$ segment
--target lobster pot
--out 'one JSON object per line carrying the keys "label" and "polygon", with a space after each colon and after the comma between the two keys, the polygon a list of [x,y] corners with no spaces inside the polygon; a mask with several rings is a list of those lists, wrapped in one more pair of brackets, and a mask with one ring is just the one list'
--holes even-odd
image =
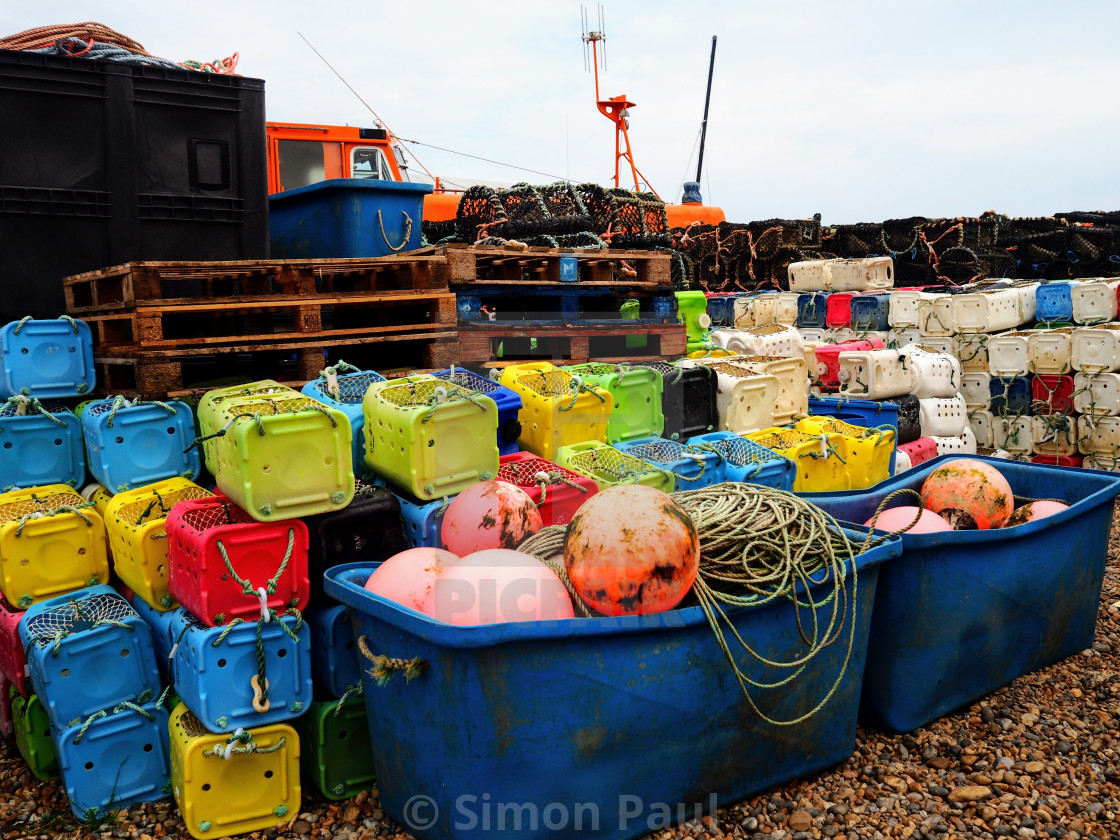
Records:
{"label": "lobster pot", "polygon": [[1110,280],[1099,279],[1076,284],[1070,289],[1071,303],[1071,318],[1077,324],[1096,324],[1115,320],[1117,316],[1118,290],[1120,286],[1120,280]]}
{"label": "lobster pot", "polygon": [[840,368],[839,375],[841,397],[876,400],[909,394],[912,385],[911,376],[904,364],[904,357],[899,351],[883,349],[867,351],[846,351],[839,354]]}
{"label": "lobster pot", "polygon": [[975,455],[977,451],[977,441],[970,428],[966,426],[961,435],[944,437],[940,436],[934,436],[930,437],[934,441],[937,455],[953,454],[964,455]]}
{"label": "lobster pot", "polygon": [[99,483],[117,493],[174,477],[197,478],[201,465],[197,449],[190,447],[195,435],[194,414],[185,402],[139,403],[131,404],[122,398],[102,400],[88,404],[82,414],[81,421],[90,473]]}
{"label": "lobster pot", "polygon": [[1073,321],[1072,290],[1080,285],[1079,281],[1054,281],[1037,287],[1035,294],[1036,308],[1035,318],[1042,323],[1065,322]]}
{"label": "lobster pot", "polygon": [[775,312],[775,323],[794,326],[797,322],[798,304],[800,294],[796,292],[778,292],[773,295]]}
{"label": "lobster pot", "polygon": [[660,436],[664,430],[664,418],[662,410],[663,377],[656,372],[643,367],[631,368],[605,364],[590,363],[562,368],[579,377],[588,384],[609,393],[614,400],[607,424],[607,438],[610,443],[653,436]]}
{"label": "lobster pot", "polygon": [[265,523],[257,522],[242,509],[219,497],[183,501],[172,507],[165,524],[168,541],[167,550],[170,563],[169,592],[184,608],[208,626],[223,625],[236,618],[251,622],[261,617],[262,606],[257,590],[266,587],[266,607],[280,614],[291,607],[303,610],[310,594],[307,567],[308,533],[306,525],[298,519]]}
{"label": "lobster pot", "polygon": [[961,383],[960,392],[969,411],[987,410],[990,406],[991,402],[990,374],[986,372],[966,372],[961,375]]}
{"label": "lobster pot", "polygon": [[906,328],[892,328],[888,333],[887,344],[891,349],[900,348],[908,345],[922,342],[922,335],[920,330],[915,327],[908,327]]}
{"label": "lobster pot", "polygon": [[77,416],[62,404],[53,402],[43,403],[18,397],[0,405],[0,486],[25,488],[54,484],[63,484],[79,488],[85,479],[85,465],[81,423]]}
{"label": "lobster pot", "polygon": [[845,461],[847,456],[846,439],[840,434],[826,434],[812,435],[793,429],[775,427],[746,435],[747,439],[786,457],[795,464],[796,474],[792,489],[795,492],[818,492],[849,489],[849,476]]}
{"label": "lobster pot", "polygon": [[168,589],[168,544],[165,531],[166,517],[175,504],[185,500],[212,497],[212,493],[183,478],[173,478],[137,489],[118,493],[108,501],[106,514],[108,535],[114,571],[124,584],[139,598],[158,610],[170,610],[178,606]]}
{"label": "lobster pot", "polygon": [[363,432],[365,416],[361,405],[366,391],[371,384],[387,381],[385,377],[373,370],[362,370],[337,376],[332,370],[329,375],[310,381],[301,389],[302,393],[346,415],[351,425],[351,444],[352,462],[356,470],[364,463],[365,439]]}
{"label": "lobster pot", "polygon": [[1004,450],[1014,456],[1027,456],[1032,452],[1031,418],[1027,416],[993,416],[993,441],[995,448]]}
{"label": "lobster pot", "polygon": [[1036,313],[1035,294],[1037,282],[1026,285],[994,290],[965,293],[953,295],[951,301],[952,321],[958,332],[971,333],[991,333],[1015,328],[1033,321]]}
{"label": "lobster pot", "polygon": [[823,384],[820,379],[821,373],[820,365],[817,355],[817,350],[823,347],[834,347],[835,345],[815,341],[803,342],[803,357],[805,361],[807,370],[810,372],[810,379],[811,385],[817,387],[818,391]]}
{"label": "lobster pot", "polygon": [[840,352],[865,351],[875,349],[870,341],[852,341],[838,345],[821,345],[816,348],[814,360],[809,370],[814,371],[820,385],[823,389],[831,391],[839,388],[839,373],[840,369],[839,356]]}
{"label": "lobster pot", "polygon": [[111,708],[124,701],[133,701],[145,691],[158,695],[161,685],[149,628],[127,601],[109,586],[96,585],[80,591],[38,603],[29,608],[19,626],[20,639],[26,650],[30,680],[41,700],[54,727],[60,731],[76,718],[84,719],[97,711]]}
{"label": "lobster pot", "polygon": [[953,355],[961,362],[962,372],[989,372],[988,344],[989,336],[985,334],[959,334],[953,337]]}
{"label": "lobster pot", "polygon": [[711,320],[708,316],[708,297],[703,291],[678,291],[674,293],[680,322],[686,325],[686,336],[688,342],[698,342],[703,340],[706,326],[703,321],[707,320],[710,325]]}
{"label": "lobster pot", "polygon": [[1075,329],[1071,335],[1071,346],[1070,350],[1071,364],[1074,370],[1090,373],[1120,371],[1120,324],[1101,324],[1096,327]]}
{"label": "lobster pot", "polygon": [[1029,418],[1032,447],[1032,454],[1039,455],[1064,456],[1076,455],[1078,451],[1078,417],[1059,414],[1044,415],[1035,414]]}
{"label": "lobster pot", "polygon": [[959,436],[967,425],[967,408],[964,398],[958,394],[950,398],[935,398],[919,399],[920,409],[920,421],[923,434],[929,436],[950,437]]}
{"label": "lobster pot", "polygon": [[312,654],[310,658],[312,678],[316,695],[338,699],[361,681],[360,665],[348,608],[334,602],[312,607],[305,614],[306,629],[299,632],[309,634]]}
{"label": "lobster pot", "polygon": [[437,371],[431,375],[466,390],[485,395],[494,401],[498,410],[498,426],[497,439],[499,456],[518,451],[517,441],[521,434],[521,426],[518,418],[522,405],[521,396],[515,392],[490,379],[460,368],[453,367],[447,370]]}
{"label": "lobster pot", "polygon": [[917,345],[908,345],[900,351],[905,357],[912,379],[912,388],[911,393],[920,399],[956,396],[962,381],[962,373],[959,361],[949,353],[930,353],[925,347]]}
{"label": "lobster pot", "polygon": [[1074,393],[1076,386],[1075,377],[1070,375],[1054,376],[1040,376],[1033,377],[1031,381],[1032,391],[1032,413],[1051,414],[1071,414],[1074,410]]}
{"label": "lobster pot", "polygon": [[[727,342],[731,340],[739,334],[740,330],[732,328],[725,328],[712,331],[709,336],[709,340],[715,347],[706,353],[702,353],[698,355],[690,354],[690,357],[703,358],[709,353],[719,356],[719,351],[725,349]],[[543,365],[548,364],[551,369],[551,363],[538,363]]]}
{"label": "lobster pot", "polygon": [[768,325],[739,330],[727,340],[724,348],[735,354],[792,358],[801,357],[803,352],[803,340],[801,334],[796,328],[777,324]]}
{"label": "lobster pot", "polygon": [[856,296],[854,292],[833,292],[828,297],[826,307],[826,325],[830,328],[840,328],[849,327],[852,321],[851,308],[852,299]]}
{"label": "lobster pot", "polygon": [[836,418],[824,416],[811,416],[800,420],[795,428],[810,435],[839,434],[845,438],[846,464],[849,477],[849,489],[862,489],[873,485],[889,477],[891,460],[895,447],[896,432],[892,429],[878,429],[856,426]]}
{"label": "lobster pot", "polygon": [[990,390],[991,398],[989,407],[993,414],[999,416],[1016,415],[1029,415],[1032,410],[1032,389],[1030,379],[1026,377],[1020,377],[1004,379],[993,377],[990,382]]}
{"label": "lobster pot", "polygon": [[1083,416],[1079,425],[1080,437],[1078,443],[1079,451],[1083,454],[1097,456],[1098,462],[1102,457],[1113,458],[1120,457],[1120,417],[1112,416]]}
{"label": "lobster pot", "polygon": [[786,358],[770,356],[738,356],[728,360],[729,363],[757,374],[773,376],[777,379],[778,385],[777,397],[773,407],[773,423],[778,424],[791,423],[797,415],[808,414],[808,372],[803,356],[799,355],[792,358]]}
{"label": "lobster pot", "polygon": [[1028,339],[1028,356],[1031,372],[1040,375],[1061,375],[1071,372],[1071,343],[1073,328],[1061,328],[1043,331],[1038,331]]}
{"label": "lobster pot", "polygon": [[20,695],[26,697],[30,692],[26,671],[27,665],[24,647],[20,639],[18,629],[20,621],[24,613],[16,609],[5,598],[0,598],[0,673]]}
{"label": "lobster pot", "polygon": [[1089,374],[1080,371],[1074,376],[1073,407],[1076,412],[1083,415],[1120,416],[1120,373],[1105,373]]}
{"label": "lobster pot", "polygon": [[969,426],[978,447],[984,449],[996,449],[995,444],[993,424],[994,420],[992,413],[987,410],[970,411],[968,416]]}
{"label": "lobster pot", "polygon": [[598,491],[598,486],[594,480],[525,452],[521,452],[502,457],[497,478],[518,487],[528,494],[540,512],[544,526],[565,525],[571,521],[575,513],[583,503]]}
{"label": "lobster pot", "polygon": [[7,324],[0,329],[0,400],[19,394],[42,400],[77,397],[90,393],[96,387],[91,330],[85,322],[65,317],[51,320],[25,319]]}
{"label": "lobster pot", "polygon": [[742,329],[776,323],[776,306],[775,295],[769,294],[759,294],[761,295],[743,296],[736,297],[732,300],[733,310],[733,325],[738,329]]}
{"label": "lobster pot", "polygon": [[922,336],[920,340],[914,343],[928,352],[953,356],[953,337],[943,336]]}
{"label": "lobster pot", "polygon": [[827,262],[831,291],[847,291],[862,292],[891,289],[894,284],[894,267],[892,257],[868,257],[857,259],[835,259]]}
{"label": "lobster pot", "polygon": [[825,260],[794,261],[787,268],[788,286],[791,292],[819,292],[828,291],[832,289],[829,261]]}
{"label": "lobster pot", "polygon": [[214,732],[226,732],[294,719],[304,712],[313,699],[311,667],[311,634],[298,616],[283,615],[258,627],[256,622],[246,622],[223,628],[205,626],[183,609],[178,609],[173,619],[172,634],[176,642],[170,661],[171,680],[180,698],[206,728]]}
{"label": "lobster pot", "polygon": [[861,294],[852,298],[850,304],[850,321],[852,329],[871,331],[886,331],[890,330],[889,315],[889,308],[890,298],[887,292]]}
{"label": "lobster pot", "polygon": [[885,404],[892,404],[897,406],[897,417],[898,439],[899,444],[910,442],[916,440],[921,436],[920,415],[920,404],[918,398],[909,394],[903,396],[884,400]]}
{"label": "lobster pot", "polygon": [[[709,322],[709,327],[717,328],[735,326],[735,304],[740,295],[714,294],[706,298],[706,312]],[[698,314],[693,331],[689,333],[688,338],[690,342],[703,341],[705,327],[700,324]],[[680,295],[689,293],[676,292],[679,301]],[[686,320],[686,325],[691,326],[691,322]]]}
{"label": "lobster pot", "polygon": [[1065,456],[1041,455],[1035,455],[1031,457],[1031,462],[1053,466],[1071,467],[1075,467],[1079,468],[1083,466],[1083,459],[1081,455]]}
{"label": "lobster pot", "polygon": [[296,726],[302,747],[300,765],[301,777],[305,783],[309,781],[329,800],[342,800],[370,790],[376,781],[369,727],[363,696],[352,696],[341,702],[336,700],[313,703],[308,713],[298,719]]}
{"label": "lobster pot", "polygon": [[832,344],[832,331],[821,328],[798,328],[803,340],[803,344],[806,342],[818,342],[824,344]]}
{"label": "lobster pot", "polygon": [[798,301],[798,312],[796,326],[801,329],[810,328],[825,329],[827,325],[827,304],[828,294],[823,292],[814,292],[800,295]]}
{"label": "lobster pot", "polygon": [[652,437],[614,444],[618,450],[659,466],[673,474],[675,486],[678,490],[691,490],[704,488],[727,481],[723,460],[716,452],[690,449],[683,443]]}
{"label": "lobster pot", "polygon": [[904,454],[913,468],[937,456],[937,445],[935,440],[927,435],[905,444],[898,446],[899,455]]}
{"label": "lobster pot", "polygon": [[796,465],[783,455],[738,435],[725,431],[717,431],[694,437],[687,442],[687,446],[697,451],[713,451],[724,459],[725,481],[746,482],[791,491],[796,475]]}
{"label": "lobster pot", "polygon": [[523,407],[519,415],[522,431],[519,446],[546,460],[555,461],[558,450],[563,446],[588,441],[605,441],[614,399],[606,391],[584,383],[568,371],[560,370],[547,362],[506,368],[501,375],[501,384],[518,393],[522,397]]}
{"label": "lobster pot", "polygon": [[405,536],[410,548],[425,547],[444,548],[441,533],[442,517],[453,496],[428,502],[422,501],[403,493],[395,493],[400,507]]}
{"label": "lobster pot", "polygon": [[908,454],[904,449],[896,449],[895,463],[893,475],[897,475],[913,467]]}
{"label": "lobster pot", "polygon": [[[198,423],[204,434],[206,429],[221,430],[228,418],[222,409],[229,401],[252,397],[258,397],[271,399],[288,398],[298,394],[294,389],[273,380],[260,380],[249,384],[229,386],[206,392],[198,403],[197,414]],[[212,475],[216,475],[218,467],[215,440],[211,439],[202,442],[203,460],[206,468]]]}
{"label": "lobster pot", "polygon": [[674,474],[659,465],[650,463],[598,441],[591,441],[560,448],[557,463],[579,474],[594,480],[600,490],[619,485],[639,484],[654,487],[668,493],[673,492],[675,485]]}
{"label": "lobster pot", "polygon": [[60,594],[74,591],[94,583],[107,583],[109,575],[105,527],[101,516],[74,490],[64,483],[0,493],[0,590],[9,603],[20,609]]}
{"label": "lobster pot", "polygon": [[171,712],[169,725],[171,754],[170,758],[172,790],[182,818],[191,836],[200,840],[216,840],[221,837],[272,828],[299,812],[302,793],[299,774],[300,744],[296,731],[285,723],[255,727],[230,744],[229,736],[210,733],[184,703]]}
{"label": "lobster pot", "polygon": [[662,412],[664,419],[663,437],[682,440],[715,428],[718,424],[716,378],[708,368],[676,366],[661,362],[650,362],[642,365],[662,375]]}
{"label": "lobster pot", "polygon": [[22,696],[13,689],[4,688],[11,705],[12,725],[16,748],[34,775],[42,781],[56,780],[60,778],[58,755],[52,736],[50,721],[37,695]]}
{"label": "lobster pot", "polygon": [[1095,453],[1085,455],[1081,461],[1080,465],[1086,469],[1090,469],[1120,473],[1120,458],[1110,455]]}
{"label": "lobster pot", "polygon": [[989,373],[994,377],[1022,377],[1030,374],[1030,359],[1028,342],[1035,334],[1033,330],[1007,332],[1002,334],[990,336],[987,344],[988,366]]}
{"label": "lobster pot", "polygon": [[913,289],[895,289],[889,293],[888,320],[891,327],[897,329],[921,329],[925,321],[929,309],[935,299],[944,296],[936,293],[929,293]]}
{"label": "lobster pot", "polygon": [[779,383],[776,377],[757,373],[743,366],[726,362],[707,363],[707,368],[715,374],[717,386],[717,408],[719,429],[741,434],[765,428],[774,423],[774,413],[778,396]]}
{"label": "lobster pot", "polygon": [[166,680],[171,652],[175,639],[172,629],[172,624],[177,614],[177,609],[167,610],[157,609],[142,599],[134,597],[130,599],[126,594],[126,598],[148,626],[150,630],[156,662],[162,677]]}
{"label": "lobster pot", "polygon": [[953,295],[935,295],[924,308],[919,317],[918,327],[922,334],[923,338],[936,337],[950,338],[958,332],[952,317],[952,305]]}
{"label": "lobster pot", "polygon": [[92,721],[87,728],[81,722],[58,731],[54,739],[63,783],[72,811],[79,819],[86,818],[88,813],[131,806],[164,798],[164,789],[170,779],[168,712],[163,706],[148,702],[137,708],[122,707],[112,710],[107,716]]}

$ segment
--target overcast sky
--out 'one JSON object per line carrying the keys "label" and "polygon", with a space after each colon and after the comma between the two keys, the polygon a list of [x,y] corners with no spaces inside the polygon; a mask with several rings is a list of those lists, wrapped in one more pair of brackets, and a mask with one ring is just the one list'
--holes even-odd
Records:
{"label": "overcast sky", "polygon": [[[665,200],[678,200],[683,180],[692,180],[712,35],[719,36],[703,177],[704,199],[723,207],[731,222],[822,214],[826,224],[914,216],[975,215],[990,208],[1013,215],[1042,215],[1065,210],[1120,209],[1120,103],[1119,2],[1086,0],[1064,3],[999,0],[792,2],[611,0],[605,5],[608,63],[601,79],[603,97],[625,93],[633,102],[631,136],[638,166]],[[239,73],[265,79],[269,120],[370,125],[374,118],[297,35],[306,36],[399,136],[542,171],[543,176],[419,147],[411,147],[432,172],[506,182],[547,183],[552,175],[607,184],[613,174],[613,126],[594,109],[594,80],[584,70],[579,3],[571,0],[412,0],[398,3],[264,0],[199,3],[159,0],[5,2],[0,35],[43,25],[96,20],[129,35],[155,54],[174,59],[211,59],[240,52]]]}

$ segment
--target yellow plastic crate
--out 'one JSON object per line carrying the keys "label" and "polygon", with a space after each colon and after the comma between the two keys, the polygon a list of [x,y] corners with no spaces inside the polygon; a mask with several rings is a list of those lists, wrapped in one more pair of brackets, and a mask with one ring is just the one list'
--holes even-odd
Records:
{"label": "yellow plastic crate", "polygon": [[220,491],[258,521],[274,521],[334,511],[346,507],[353,498],[355,487],[351,446],[352,426],[345,414],[286,387],[279,393],[233,397],[209,404],[204,413],[200,404],[199,420],[203,437],[210,436],[215,461],[212,471]]}
{"label": "yellow plastic crate", "polygon": [[[209,391],[200,399],[196,415],[200,428],[220,429],[222,424],[217,422],[221,414],[222,406],[231,400],[254,396],[276,397],[285,395],[286,392],[297,393],[294,389],[273,380],[261,380],[249,384],[230,386]],[[207,440],[202,443],[202,454],[207,469],[212,475],[216,474],[217,464],[215,457],[215,444],[213,440]]]}
{"label": "yellow plastic crate", "polygon": [[139,597],[158,611],[169,611],[179,606],[168,590],[168,562],[165,526],[166,516],[176,502],[212,496],[211,492],[186,479],[177,477],[111,496],[107,502],[105,516],[113,566],[119,578]]}
{"label": "yellow plastic crate", "polygon": [[494,478],[500,465],[497,441],[498,409],[494,399],[429,375],[418,375],[402,379],[370,384],[363,399],[366,466],[376,474],[421,500],[428,501],[456,494],[477,482]]}
{"label": "yellow plastic crate", "polygon": [[600,490],[617,485],[636,484],[651,486],[669,493],[675,489],[675,478],[672,472],[660,466],[621,451],[599,441],[588,441],[563,447],[558,450],[556,463],[595,481]]}
{"label": "yellow plastic crate", "polygon": [[547,460],[554,461],[560,448],[589,441],[606,441],[614,400],[608,391],[587,383],[571,372],[558,369],[547,363],[504,369],[500,383],[521,395],[523,405],[519,415],[522,431],[518,443],[521,448]]}
{"label": "yellow plastic crate", "polygon": [[895,446],[896,432],[889,428],[871,428],[856,426],[830,416],[813,416],[799,420],[796,429],[812,435],[829,434],[841,434],[845,439],[847,468],[850,485],[849,489],[865,489],[890,477],[890,458]]}
{"label": "yellow plastic crate", "polygon": [[794,461],[797,471],[793,486],[794,492],[820,492],[850,489],[848,471],[845,462],[847,458],[846,438],[839,434],[829,434],[811,435],[795,429],[775,427],[743,436]]}
{"label": "yellow plastic crate", "polygon": [[280,724],[258,727],[243,733],[241,737],[210,733],[182,703],[171,714],[169,724],[172,791],[183,820],[192,837],[202,840],[263,830],[288,821],[299,811],[302,795],[299,771],[300,745],[297,733],[291,726]]}
{"label": "yellow plastic crate", "polygon": [[63,483],[28,489],[16,490],[0,495],[0,589],[11,604],[21,609],[43,600],[99,583],[107,584],[109,575],[105,527],[101,515],[72,488]]}

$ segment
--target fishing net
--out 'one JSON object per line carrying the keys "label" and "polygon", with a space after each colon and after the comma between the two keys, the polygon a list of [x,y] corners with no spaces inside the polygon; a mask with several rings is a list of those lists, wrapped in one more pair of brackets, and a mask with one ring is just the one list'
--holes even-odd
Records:
{"label": "fishing net", "polygon": [[432,407],[442,401],[464,400],[475,402],[476,398],[469,390],[459,387],[454,384],[432,379],[416,381],[404,381],[379,389],[375,395],[377,399],[401,408]]}
{"label": "fishing net", "polygon": [[165,519],[173,506],[179,501],[210,497],[212,493],[199,486],[182,486],[163,492],[152,489],[149,494],[119,508],[116,515],[119,522],[131,527],[137,527],[148,523]]}
{"label": "fishing net", "polygon": [[500,384],[491,380],[461,369],[453,369],[445,372],[433,374],[436,378],[449,382],[458,387],[481,393],[492,393],[502,387]]}
{"label": "fishing net", "polygon": [[65,603],[32,616],[23,624],[27,636],[40,647],[45,647],[64,637],[88,631],[104,624],[121,623],[129,619],[139,619],[138,614],[124,598],[114,592],[92,595],[82,598],[77,597]]}
{"label": "fishing net", "polygon": [[577,453],[568,459],[568,466],[574,471],[607,485],[638,482],[642,477],[655,473],[665,474],[664,470],[647,463],[639,458],[608,446],[604,446]]}
{"label": "fishing net", "polygon": [[203,533],[214,528],[231,525],[250,524],[256,522],[247,512],[236,506],[215,497],[214,502],[204,505],[192,506],[182,515],[182,521],[185,526],[198,533]]}
{"label": "fishing net", "polygon": [[91,507],[78,493],[72,491],[68,492],[49,493],[42,495],[31,492],[16,500],[0,505],[0,524],[33,518],[47,517]]}
{"label": "fishing net", "polygon": [[774,462],[782,460],[773,451],[759,444],[741,437],[735,437],[704,442],[696,447],[702,451],[710,450],[714,451],[734,466],[763,465],[768,462]]}
{"label": "fishing net", "polygon": [[348,374],[337,377],[337,391],[330,391],[328,379],[318,379],[312,383],[313,390],[325,397],[329,397],[340,403],[351,405],[361,403],[368,388],[372,384],[386,381],[385,377],[373,371],[352,374]]}

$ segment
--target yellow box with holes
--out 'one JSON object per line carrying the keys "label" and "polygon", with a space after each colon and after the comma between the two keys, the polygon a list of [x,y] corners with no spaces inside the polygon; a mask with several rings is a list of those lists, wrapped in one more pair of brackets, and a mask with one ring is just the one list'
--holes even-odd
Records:
{"label": "yellow box with holes", "polygon": [[105,516],[113,567],[118,577],[143,601],[158,611],[169,611],[179,605],[168,590],[168,562],[165,526],[166,516],[174,504],[180,501],[213,496],[211,492],[184,478],[176,477],[111,496],[106,503]]}
{"label": "yellow box with holes", "polygon": [[239,738],[210,733],[184,705],[180,703],[171,714],[169,722],[171,777],[173,795],[187,829],[193,837],[203,840],[267,829],[289,820],[299,812],[302,794],[299,774],[300,744],[296,731],[284,723],[253,728]]}
{"label": "yellow box with holes", "polygon": [[[230,386],[209,391],[200,398],[196,415],[200,429],[211,428],[216,431],[222,428],[222,423],[216,423],[221,415],[223,405],[231,400],[254,396],[263,397],[272,397],[283,396],[288,392],[297,393],[294,389],[273,380],[261,380],[252,383]],[[202,456],[207,469],[212,475],[216,473],[217,465],[214,439],[202,442]],[[203,436],[209,434],[203,430]]]}
{"label": "yellow box with holes", "polygon": [[896,432],[889,428],[880,429],[856,426],[830,416],[811,416],[798,421],[796,428],[810,435],[839,434],[845,438],[847,468],[850,485],[849,489],[865,489],[890,477],[890,459],[895,447]]}
{"label": "yellow box with holes", "polygon": [[37,602],[99,583],[106,584],[109,577],[106,532],[102,517],[72,488],[64,483],[0,493],[0,590],[13,606],[24,609]]}
{"label": "yellow box with holes", "polygon": [[661,466],[631,455],[599,441],[589,441],[562,447],[558,450],[556,463],[595,481],[600,490],[617,485],[636,484],[651,486],[668,493],[673,492],[675,485],[675,477],[673,473]]}
{"label": "yellow box with holes", "polygon": [[497,439],[498,407],[492,398],[427,374],[370,384],[363,399],[365,448],[364,461],[369,469],[395,486],[425,502],[456,494],[477,482],[494,478],[500,465]]}
{"label": "yellow box with holes", "polygon": [[554,463],[561,447],[592,441],[606,442],[614,400],[608,391],[586,382],[574,374],[545,362],[510,367],[503,370],[500,383],[521,395],[523,405],[518,415],[522,430],[518,443],[521,448]]}
{"label": "yellow box with holes", "polygon": [[273,521],[330,512],[346,507],[353,498],[355,486],[351,448],[352,426],[345,414],[282,385],[283,392],[234,396],[198,409],[202,437],[208,437],[215,461],[211,470],[222,493],[258,521]]}
{"label": "yellow box with holes", "polygon": [[796,475],[792,490],[796,492],[820,492],[850,489],[847,465],[847,450],[845,437],[837,433],[812,435],[796,429],[773,427],[744,435],[744,437],[789,458],[796,466]]}

